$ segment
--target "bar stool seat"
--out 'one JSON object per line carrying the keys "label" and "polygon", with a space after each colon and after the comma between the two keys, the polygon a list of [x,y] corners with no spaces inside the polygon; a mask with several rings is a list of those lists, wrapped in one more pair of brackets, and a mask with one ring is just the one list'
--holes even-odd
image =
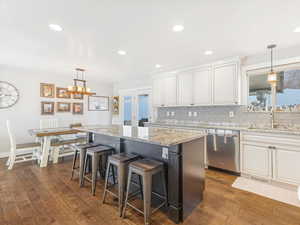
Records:
{"label": "bar stool seat", "polygon": [[[113,148],[108,146],[100,145],[101,146],[92,147],[87,149],[86,153],[83,177],[82,179],[83,181],[82,185],[84,185],[84,181],[87,180],[91,182],[92,182],[92,194],[95,195],[96,186],[97,178],[98,169],[100,173],[104,171],[102,170],[105,170],[102,165],[103,156],[108,156],[108,155],[113,153],[114,149]],[[85,175],[85,172],[88,165],[88,160],[90,157],[92,164],[92,179]]]}
{"label": "bar stool seat", "polygon": [[158,161],[147,159],[142,159],[131,163],[130,166],[131,167],[134,169],[140,170],[144,172],[147,172],[160,169],[161,166],[163,166],[163,163]]}
{"label": "bar stool seat", "polygon": [[[124,153],[120,153],[118,154],[114,154],[109,156],[108,158],[106,174],[105,180],[105,184],[102,203],[105,203],[106,195],[108,193],[112,194],[113,196],[118,198],[119,212],[120,217],[122,215],[123,203],[124,196],[125,190],[129,163],[134,161],[140,159],[140,156],[132,154]],[[118,189],[118,193],[117,195],[110,190],[108,186],[108,183],[110,175],[110,170],[112,170],[113,180],[115,185],[114,169],[113,167],[114,165],[117,169]],[[141,186],[141,182],[140,180],[140,184]]]}
{"label": "bar stool seat", "polygon": [[[145,225],[150,225],[150,218],[151,214],[167,204],[167,195],[165,177],[164,167],[163,163],[155,160],[147,159],[141,159],[130,163],[129,167],[129,171],[127,185],[126,197],[123,210],[122,216],[125,217],[126,207],[129,206],[144,215],[144,221]],[[139,209],[132,204],[128,202],[129,198],[130,188],[131,179],[133,174],[136,174],[142,177],[143,183],[143,193],[142,191],[144,207],[143,211]],[[154,174],[161,174],[161,180],[163,191],[163,196],[159,194],[152,191],[152,180]],[[162,201],[162,202],[159,206],[152,210],[151,205],[151,197],[152,193],[158,196]]]}

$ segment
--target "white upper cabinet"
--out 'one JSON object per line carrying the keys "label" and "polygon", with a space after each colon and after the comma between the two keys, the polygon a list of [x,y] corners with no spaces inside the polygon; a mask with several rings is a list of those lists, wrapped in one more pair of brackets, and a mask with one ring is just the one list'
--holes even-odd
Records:
{"label": "white upper cabinet", "polygon": [[163,91],[164,81],[163,79],[154,79],[153,81],[153,85],[152,89],[153,88],[152,92],[153,98],[153,105],[156,106],[162,106],[164,103],[164,96],[162,92]]}
{"label": "white upper cabinet", "polygon": [[218,65],[214,66],[213,77],[213,104],[218,105],[227,105],[238,104],[238,63],[230,63],[228,64]]}
{"label": "white upper cabinet", "polygon": [[164,80],[164,88],[162,92],[162,93],[165,97],[164,103],[162,104],[172,106],[176,105],[177,101],[177,83],[176,76],[169,76],[171,77],[166,77]]}
{"label": "white upper cabinet", "polygon": [[180,72],[175,76],[170,76],[170,74],[163,74],[156,76],[153,80],[153,106],[173,106],[180,105],[178,106],[201,105],[231,105],[239,103],[239,79],[238,79],[240,68],[240,62],[238,58],[228,61],[224,61],[213,64],[203,66]]}
{"label": "white upper cabinet", "polygon": [[195,71],[193,77],[193,101],[194,105],[208,105],[212,104],[212,83],[211,68],[206,68],[204,69]]}
{"label": "white upper cabinet", "polygon": [[182,73],[177,76],[177,81],[178,99],[178,105],[192,105],[193,103],[193,72],[185,72],[183,73]]}
{"label": "white upper cabinet", "polygon": [[177,98],[176,76],[170,76],[166,77],[163,77],[154,79],[153,82],[153,105],[156,106],[169,106],[176,105],[177,101],[176,96]]}

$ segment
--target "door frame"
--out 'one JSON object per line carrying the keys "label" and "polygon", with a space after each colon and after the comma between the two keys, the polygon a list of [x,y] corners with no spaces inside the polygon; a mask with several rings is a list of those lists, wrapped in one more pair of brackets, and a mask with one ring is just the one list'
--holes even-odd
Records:
{"label": "door frame", "polygon": [[138,95],[147,94],[149,95],[149,121],[152,121],[153,116],[152,97],[152,87],[140,87],[142,88],[128,89],[122,89],[118,91],[120,98],[120,111],[119,118],[120,124],[124,124],[124,96],[132,96],[132,125],[137,126],[138,124],[138,119],[137,121],[138,115]]}

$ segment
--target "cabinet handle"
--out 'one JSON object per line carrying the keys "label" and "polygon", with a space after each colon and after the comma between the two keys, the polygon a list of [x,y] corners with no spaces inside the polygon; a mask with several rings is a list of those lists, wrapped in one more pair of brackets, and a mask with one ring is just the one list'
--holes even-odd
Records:
{"label": "cabinet handle", "polygon": [[276,147],[274,146],[268,146],[269,149],[276,149]]}

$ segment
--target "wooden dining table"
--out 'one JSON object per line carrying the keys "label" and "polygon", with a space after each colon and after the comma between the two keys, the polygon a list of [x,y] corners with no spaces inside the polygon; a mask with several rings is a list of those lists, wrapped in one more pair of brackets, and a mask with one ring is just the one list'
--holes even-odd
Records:
{"label": "wooden dining table", "polygon": [[[51,141],[54,139],[59,137],[59,136],[75,134],[81,132],[77,130],[72,128],[65,127],[61,127],[59,128],[37,129],[30,129],[29,132],[30,135],[41,139],[42,150],[40,158],[40,167],[47,167],[48,163],[48,159],[51,146]],[[57,162],[57,159],[54,159],[55,162]],[[56,157],[58,158],[58,154]]]}

